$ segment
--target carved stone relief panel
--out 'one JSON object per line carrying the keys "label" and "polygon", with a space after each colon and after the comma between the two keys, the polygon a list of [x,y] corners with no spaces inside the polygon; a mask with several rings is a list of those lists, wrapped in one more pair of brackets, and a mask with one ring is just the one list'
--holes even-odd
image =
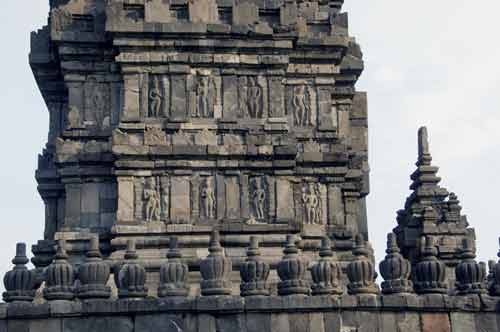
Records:
{"label": "carved stone relief panel", "polygon": [[217,201],[216,194],[215,185],[213,177],[204,177],[200,183],[199,197],[200,197],[199,201],[200,205],[199,212],[200,210],[200,218],[211,220],[216,219],[217,215],[217,209],[216,211]]}
{"label": "carved stone relief panel", "polygon": [[153,127],[147,127],[144,133],[144,144],[147,145],[158,146],[167,144],[166,143],[166,134],[161,128]]}
{"label": "carved stone relief panel", "polygon": [[188,77],[187,90],[188,102],[189,116],[193,118],[220,118],[222,109],[221,102],[221,81],[220,77],[212,75],[210,72],[200,72],[195,75],[191,75]]}
{"label": "carved stone relief panel", "polygon": [[269,204],[270,194],[269,189],[269,185],[266,177],[262,176],[257,177],[252,177],[250,181],[250,195],[249,195],[251,211],[251,217],[259,221],[263,221],[268,219]]}
{"label": "carved stone relief panel", "polygon": [[317,125],[317,93],[315,87],[309,84],[305,81],[295,81],[288,84],[287,89],[287,112],[291,117],[295,127],[312,127]]}
{"label": "carved stone relief panel", "polygon": [[147,110],[146,117],[153,118],[168,118],[170,111],[170,81],[167,76],[155,75],[149,75],[148,96],[148,105]]}
{"label": "carved stone relief panel", "polygon": [[85,94],[84,105],[85,108],[83,122],[85,126],[95,127],[100,128],[109,127],[111,114],[110,109],[110,86],[106,83],[99,83],[94,79],[90,78],[84,85],[84,96]]}
{"label": "carved stone relief panel", "polygon": [[312,182],[304,182],[296,185],[295,196],[297,214],[297,218],[305,225],[322,225],[326,224],[327,215],[326,214],[326,190],[325,186],[317,182],[310,181]]}
{"label": "carved stone relief panel", "polygon": [[156,178],[152,177],[149,177],[144,179],[143,193],[142,198],[144,206],[144,218],[146,222],[160,221],[161,200],[161,196],[159,188],[159,184]]}
{"label": "carved stone relief panel", "polygon": [[262,86],[262,79],[256,76],[240,76],[238,79],[238,95],[239,117],[250,118],[263,118],[264,114],[264,108],[265,104],[264,99],[264,90],[265,86]]}
{"label": "carved stone relief panel", "polygon": [[170,179],[166,176],[153,176],[149,177],[144,177],[134,178],[134,218],[138,221],[151,222],[168,221],[170,212]]}

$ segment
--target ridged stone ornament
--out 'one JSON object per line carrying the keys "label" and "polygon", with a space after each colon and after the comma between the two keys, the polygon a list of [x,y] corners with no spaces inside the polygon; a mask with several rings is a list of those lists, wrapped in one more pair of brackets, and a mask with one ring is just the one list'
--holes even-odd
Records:
{"label": "ridged stone ornament", "polygon": [[418,294],[426,294],[439,293],[443,294],[448,292],[446,281],[446,267],[437,257],[437,248],[435,247],[433,238],[429,236],[421,237],[421,243],[423,247],[421,251],[421,260],[417,264],[415,268],[415,289]]}
{"label": "ridged stone ornament", "polygon": [[306,278],[307,269],[308,265],[306,261],[300,257],[298,248],[296,247],[294,235],[288,235],[284,251],[284,255],[282,259],[278,264],[277,272],[281,280],[278,284],[278,294],[282,296],[295,295],[309,295],[309,283]]}
{"label": "ridged stone ornament", "polygon": [[473,244],[471,239],[467,238],[463,240],[463,246],[462,261],[455,267],[456,285],[459,295],[476,294],[481,294],[486,292],[485,287],[486,270],[484,265],[480,264],[475,261],[476,256],[474,252]]}
{"label": "ridged stone ornament", "polygon": [[362,234],[357,234],[355,240],[355,245],[353,251],[355,257],[354,260],[349,263],[347,267],[347,272],[349,283],[347,286],[349,294],[353,295],[358,294],[379,294],[379,289],[375,282],[375,277],[376,277],[374,265],[368,257],[369,253],[367,249],[365,241]]}
{"label": "ridged stone ornament", "polygon": [[71,300],[75,298],[75,287],[74,287],[76,276],[73,266],[68,261],[68,256],[65,249],[66,244],[64,240],[60,240],[59,243],[55,258],[51,265],[48,266],[46,270],[46,286],[43,291],[43,295],[46,300]]}
{"label": "ridged stone ornament", "polygon": [[[496,296],[500,296],[500,259],[493,269],[493,284],[490,290],[491,295]],[[497,255],[500,258],[500,250]],[[500,242],[500,237],[499,239],[499,244]]]}
{"label": "ridged stone ornament", "polygon": [[384,280],[381,285],[382,293],[386,294],[390,294],[413,293],[413,285],[410,279],[411,275],[411,263],[400,254],[400,250],[397,244],[395,233],[389,233],[387,237],[387,248],[386,252],[387,254],[385,258],[379,265],[380,272]]}
{"label": "ridged stone ornament", "polygon": [[90,247],[86,254],[86,261],[79,267],[78,276],[80,283],[79,287],[77,289],[77,296],[81,299],[96,299],[101,298],[105,299],[111,297],[111,288],[107,284],[110,274],[110,267],[107,263],[103,261],[99,248],[99,239],[95,237],[90,240]]}
{"label": "ridged stone ornament", "polygon": [[26,265],[29,261],[26,255],[26,243],[17,243],[16,248],[16,254],[12,261],[14,265],[13,269],[5,274],[3,281],[6,290],[3,294],[3,298],[5,302],[12,302],[17,301],[30,302],[34,299],[36,291],[36,285],[37,285],[35,273],[34,271],[29,271]]}
{"label": "ridged stone ornament", "polygon": [[133,299],[143,298],[147,296],[148,290],[145,285],[146,281],[146,272],[144,267],[137,261],[138,257],[136,250],[136,245],[135,240],[132,239],[127,241],[127,250],[124,257],[126,262],[121,267],[118,277],[118,295],[120,298]]}
{"label": "ridged stone ornament", "polygon": [[200,265],[200,271],[203,279],[201,282],[201,294],[204,296],[231,295],[231,290],[232,284],[230,279],[230,275],[232,271],[232,263],[231,259],[225,256],[220,241],[220,236],[217,231],[213,231],[210,238],[209,249],[209,254],[206,259],[203,260]]}
{"label": "ridged stone ornament", "polygon": [[182,262],[182,256],[181,252],[178,248],[178,238],[173,236],[169,240],[169,249],[167,256],[168,261],[160,266],[160,285],[158,291],[158,297],[168,297],[175,296],[184,297],[188,295],[189,289],[187,282],[189,270],[187,265]]}
{"label": "ridged stone ornament", "polygon": [[312,291],[312,295],[342,295],[343,290],[339,282],[341,271],[341,267],[339,263],[334,260],[334,255],[332,249],[331,250],[332,244],[330,238],[326,235],[321,242],[321,247],[319,253],[320,259],[311,269],[311,275],[313,280]]}
{"label": "ridged stone ornament", "polygon": [[269,264],[262,260],[259,248],[259,239],[255,236],[250,237],[250,245],[247,250],[247,259],[240,267],[240,273],[241,279],[240,292],[241,296],[266,296],[271,295],[267,284],[267,280],[269,276],[270,270]]}

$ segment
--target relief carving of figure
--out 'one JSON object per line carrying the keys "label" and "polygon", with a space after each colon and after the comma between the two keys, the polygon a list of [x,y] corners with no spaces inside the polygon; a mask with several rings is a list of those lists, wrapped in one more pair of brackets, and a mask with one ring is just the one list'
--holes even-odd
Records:
{"label": "relief carving of figure", "polygon": [[248,77],[247,100],[247,104],[249,116],[252,118],[262,118],[262,89],[259,85],[256,77]]}
{"label": "relief carving of figure", "polygon": [[149,93],[149,116],[152,117],[160,117],[161,113],[161,107],[163,98],[164,98],[160,90],[158,80],[154,79],[152,86]]}
{"label": "relief carving of figure", "polygon": [[294,88],[294,95],[292,101],[294,112],[295,125],[300,126],[313,126],[312,120],[311,107],[311,97],[309,91],[305,85],[300,85]]}
{"label": "relief carving of figure", "polygon": [[169,191],[170,185],[170,181],[168,177],[166,177],[161,179],[161,204],[162,218],[163,220],[167,220],[169,216],[170,196],[170,189]]}
{"label": "relief carving of figure", "polygon": [[304,208],[305,220],[305,224],[321,224],[321,220],[320,191],[319,184],[309,183],[305,184],[302,190],[302,200]]}
{"label": "relief carving of figure", "polygon": [[214,107],[217,102],[217,90],[216,86],[215,81],[212,76],[198,76],[195,89],[196,99],[196,104],[193,111],[194,112],[193,117],[208,118],[213,116]]}
{"label": "relief carving of figure", "polygon": [[253,191],[251,195],[252,204],[253,212],[253,217],[259,220],[265,219],[265,208],[266,196],[267,196],[265,188],[264,189],[263,179],[255,179],[253,182]]}
{"label": "relief carving of figure", "polygon": [[215,219],[215,201],[216,203],[215,192],[211,181],[208,177],[202,182],[202,187],[200,191],[201,203],[202,216],[211,219]]}
{"label": "relief carving of figure", "polygon": [[150,222],[154,220],[156,221],[160,220],[160,194],[157,188],[155,178],[151,177],[146,179],[144,186],[143,195],[143,199],[145,202],[145,213],[146,221]]}
{"label": "relief carving of figure", "polygon": [[105,87],[102,85],[97,85],[97,83],[94,87],[91,98],[91,106],[93,110],[94,118],[96,125],[99,127],[103,126],[105,115],[107,98],[106,96]]}

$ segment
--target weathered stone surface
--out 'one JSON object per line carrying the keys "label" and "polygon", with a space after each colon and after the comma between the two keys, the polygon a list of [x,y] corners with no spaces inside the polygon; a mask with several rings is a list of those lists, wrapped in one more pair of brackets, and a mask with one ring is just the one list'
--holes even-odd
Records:
{"label": "weathered stone surface", "polygon": [[499,319],[498,314],[488,313],[481,313],[475,315],[475,321],[476,331],[481,331],[479,332],[488,331],[497,331],[500,327]]}
{"label": "weathered stone surface", "polygon": [[421,315],[422,328],[422,332],[452,332],[451,328],[449,315],[445,313],[425,313]]}
{"label": "weathered stone surface", "polygon": [[469,313],[450,313],[452,331],[455,332],[476,331],[476,325],[474,317],[474,315]]}
{"label": "weathered stone surface", "polygon": [[187,331],[184,320],[181,316],[166,314],[157,314],[155,315],[145,315],[137,316],[134,322],[134,331],[159,331],[172,332]]}
{"label": "weathered stone surface", "polygon": [[113,331],[128,332],[134,332],[134,324],[131,317],[87,317],[85,318],[68,318],[63,320],[63,325],[62,330],[66,332],[80,332],[84,331],[105,332]]}

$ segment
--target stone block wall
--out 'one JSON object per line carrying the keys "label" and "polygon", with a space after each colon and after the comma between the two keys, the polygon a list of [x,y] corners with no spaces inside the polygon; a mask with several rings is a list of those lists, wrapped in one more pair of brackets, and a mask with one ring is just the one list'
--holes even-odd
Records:
{"label": "stone block wall", "polygon": [[59,301],[43,304],[0,304],[0,332],[147,332],[153,331],[172,332],[373,332],[497,332],[500,328],[500,318],[499,299],[486,296],[451,297],[438,295],[414,296],[365,296],[322,297],[308,297],[302,296],[245,298],[228,296],[154,300],[134,300],[71,302]]}

